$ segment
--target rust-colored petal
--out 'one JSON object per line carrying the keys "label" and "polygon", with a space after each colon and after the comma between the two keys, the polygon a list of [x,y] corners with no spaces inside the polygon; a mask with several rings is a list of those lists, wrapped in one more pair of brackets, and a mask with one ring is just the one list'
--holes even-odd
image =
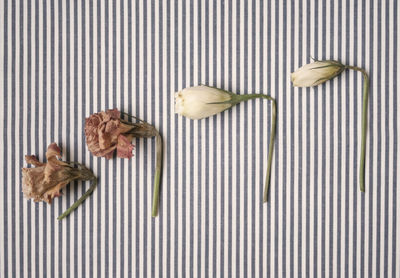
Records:
{"label": "rust-colored petal", "polygon": [[126,158],[130,159],[133,155],[132,152],[134,148],[134,145],[131,144],[131,141],[127,140],[129,139],[123,135],[120,135],[118,138],[117,152],[117,156],[121,158]]}
{"label": "rust-colored petal", "polygon": [[35,155],[27,155],[26,154],[25,159],[28,164],[31,164],[38,167],[41,166],[45,165],[46,164],[39,161],[38,160]]}
{"label": "rust-colored petal", "polygon": [[48,147],[46,154],[46,156],[47,160],[51,159],[55,157],[56,158],[61,156],[61,150],[57,144],[55,143],[51,143]]}
{"label": "rust-colored petal", "polygon": [[106,111],[106,115],[107,113],[111,118],[116,119],[120,119],[120,111],[116,108],[112,109],[110,109]]}
{"label": "rust-colored petal", "polygon": [[117,147],[119,139],[118,139],[121,133],[130,130],[126,125],[121,125],[120,116],[120,112],[116,109],[111,109],[103,112],[96,113],[87,118],[85,124],[85,129],[86,141],[88,148],[93,155],[98,156],[105,157],[108,159],[112,157],[114,152]]}
{"label": "rust-colored petal", "polygon": [[88,148],[93,155],[101,157],[111,158],[116,147],[117,139],[113,140],[115,141],[114,143],[111,135],[105,132],[106,127],[104,123],[102,123],[102,128],[95,128],[86,126],[85,130],[86,136],[86,141]]}
{"label": "rust-colored petal", "polygon": [[51,143],[48,147],[46,154],[46,156],[48,163],[50,163],[54,165],[65,165],[67,164],[58,159],[59,158],[61,157],[61,150],[59,146],[55,143]]}
{"label": "rust-colored petal", "polygon": [[24,195],[27,199],[32,199],[33,197],[34,201],[38,201],[42,198],[40,193],[42,190],[42,182],[44,178],[44,168],[46,167],[39,167],[37,168],[23,168],[22,171],[22,191]]}
{"label": "rust-colored petal", "polygon": [[120,133],[119,128],[119,121],[117,120],[111,120],[103,124],[98,130],[99,140],[99,145],[101,149],[105,149],[109,148],[114,145],[118,143],[118,137]]}

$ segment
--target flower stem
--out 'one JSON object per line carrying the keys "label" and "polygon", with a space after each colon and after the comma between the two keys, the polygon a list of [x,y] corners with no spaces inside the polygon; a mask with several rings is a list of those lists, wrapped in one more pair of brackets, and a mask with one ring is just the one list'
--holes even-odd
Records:
{"label": "flower stem", "polygon": [[358,67],[352,66],[346,66],[346,68],[353,70],[358,71],[362,73],[364,78],[363,91],[363,97],[362,120],[362,126],[361,145],[360,168],[360,190],[365,193],[365,161],[366,143],[367,121],[368,106],[369,86],[369,78],[367,72],[363,69]]}
{"label": "flower stem", "polygon": [[163,143],[161,135],[157,132],[156,140],[157,148],[156,154],[157,156],[156,166],[154,180],[153,202],[152,205],[152,217],[156,217],[158,213],[159,200],[160,188],[160,180],[162,168],[162,161],[163,147]]}
{"label": "flower stem", "polygon": [[[162,169],[163,149],[163,143],[162,138],[159,132],[155,128],[155,127],[140,119],[127,113],[122,112],[129,117],[133,118],[142,123],[140,129],[133,132],[127,133],[135,135],[133,137],[147,138],[156,136],[156,167],[154,177],[153,195],[152,208],[152,217],[156,217],[158,214],[159,201],[160,189],[160,181]],[[131,124],[133,123],[127,122]]]}
{"label": "flower stem", "polygon": [[276,101],[275,99],[268,95],[260,94],[250,94],[246,95],[232,95],[232,103],[236,104],[237,103],[244,101],[257,98],[263,98],[268,100],[272,102],[272,122],[270,139],[269,146],[267,166],[267,172],[263,197],[263,202],[268,202],[269,190],[271,175],[272,160],[276,133],[276,113],[277,115]]}
{"label": "flower stem", "polygon": [[60,220],[64,219],[67,216],[73,211],[90,196],[96,187],[97,185],[97,180],[94,176],[91,181],[92,181],[92,183],[89,189],[69,208],[61,215],[56,219]]}
{"label": "flower stem", "polygon": [[272,123],[270,139],[268,155],[267,174],[265,188],[264,192],[263,199],[264,202],[268,202],[268,198],[270,181],[271,175],[272,159],[274,147],[274,143],[276,134],[276,100],[272,98],[268,98],[264,97],[265,98],[272,101]]}

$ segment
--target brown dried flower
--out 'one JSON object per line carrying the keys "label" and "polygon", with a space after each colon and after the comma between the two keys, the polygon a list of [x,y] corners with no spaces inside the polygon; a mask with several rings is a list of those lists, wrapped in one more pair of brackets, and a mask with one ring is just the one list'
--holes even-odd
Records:
{"label": "brown dried flower", "polygon": [[93,114],[88,118],[86,118],[85,127],[86,142],[89,149],[93,155],[110,159],[113,155],[114,151],[117,150],[117,157],[124,158],[130,158],[133,156],[132,151],[135,146],[131,144],[133,137],[152,137],[157,135],[157,132],[154,127],[146,123],[133,123],[125,121],[120,118],[120,113],[117,108]]}
{"label": "brown dried flower", "polygon": [[72,181],[80,179],[87,180],[93,178],[93,173],[86,168],[82,169],[75,168],[68,163],[60,160],[56,157],[60,157],[61,151],[55,142],[49,145],[46,153],[47,163],[41,163],[34,155],[30,155],[25,156],[26,162],[37,167],[34,168],[22,168],[22,173],[23,177],[22,182],[22,191],[27,199],[33,199],[35,202],[44,201],[50,204],[54,198],[61,195],[60,190]]}
{"label": "brown dried flower", "polygon": [[86,118],[85,126],[86,142],[90,151],[93,155],[103,157],[110,159],[113,155],[114,150],[117,149],[117,156],[123,158],[129,158],[133,156],[132,151],[134,147],[131,143],[133,136],[125,133],[130,131],[132,127],[122,122],[120,118],[120,113],[117,108],[104,112],[95,113],[88,118]]}
{"label": "brown dried flower", "polygon": [[[60,190],[73,180],[94,180],[96,179],[92,172],[84,166],[78,163],[67,163],[58,159],[62,152],[55,142],[49,145],[46,153],[47,163],[42,163],[33,155],[29,155],[25,156],[26,162],[35,166],[34,168],[22,168],[22,192],[27,199],[32,199],[36,202],[44,201],[50,204],[55,197],[59,197],[61,194]],[[67,215],[81,203],[87,196],[83,199],[80,199],[72,210],[68,210],[68,213],[63,216]],[[93,191],[94,187],[89,190],[88,196]],[[75,165],[79,166],[76,168],[73,166]]]}

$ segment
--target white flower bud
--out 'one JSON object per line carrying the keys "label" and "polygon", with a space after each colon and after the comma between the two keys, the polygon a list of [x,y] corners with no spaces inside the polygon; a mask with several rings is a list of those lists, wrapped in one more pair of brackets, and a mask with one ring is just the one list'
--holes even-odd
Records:
{"label": "white flower bud", "polygon": [[234,104],[229,102],[232,98],[232,94],[224,90],[211,87],[203,85],[198,86],[186,88],[179,92],[175,93],[175,112],[183,116],[193,119],[200,119],[214,115],[227,109],[231,107]]}
{"label": "white flower bud", "polygon": [[316,86],[321,84],[335,77],[341,73],[346,67],[340,63],[336,61],[316,61],[309,64],[307,64],[300,68],[296,71],[291,74],[291,79],[293,86],[298,87],[307,87]]}

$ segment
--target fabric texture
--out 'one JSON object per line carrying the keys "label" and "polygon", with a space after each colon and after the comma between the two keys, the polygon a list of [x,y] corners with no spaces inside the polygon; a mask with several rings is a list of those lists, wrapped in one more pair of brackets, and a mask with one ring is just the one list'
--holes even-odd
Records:
{"label": "fabric texture", "polygon": [[[200,0],[180,1],[97,1],[1,0],[0,6],[0,178],[0,277],[234,277],[337,276],[400,277],[399,144],[399,24],[400,4],[396,1],[311,0],[303,1],[204,1]],[[85,143],[84,129],[85,119],[91,114],[113,108],[137,116],[158,128],[164,139],[164,160],[158,218],[151,218],[152,191],[155,162],[155,139],[134,140],[134,157],[129,160],[115,157],[109,160],[92,156]],[[26,166],[23,155],[34,155],[44,162],[46,147],[56,141],[62,149],[63,160],[80,162],[93,171],[100,181],[92,196],[66,219],[57,222],[57,217],[88,189],[89,182],[76,182],[63,189],[63,197],[55,199],[51,205],[29,201],[23,198],[21,169]],[[251,100],[210,118],[195,122],[174,114],[174,92],[200,84],[213,86],[240,94],[265,93],[275,97],[278,104],[277,133],[272,170],[269,203],[262,203],[271,118],[271,104],[262,100]],[[359,191],[359,168],[362,96],[362,74],[347,70],[333,80],[314,88],[294,88],[290,82],[290,73],[312,60],[337,59],[345,64],[364,67],[370,75],[365,194]]]}

